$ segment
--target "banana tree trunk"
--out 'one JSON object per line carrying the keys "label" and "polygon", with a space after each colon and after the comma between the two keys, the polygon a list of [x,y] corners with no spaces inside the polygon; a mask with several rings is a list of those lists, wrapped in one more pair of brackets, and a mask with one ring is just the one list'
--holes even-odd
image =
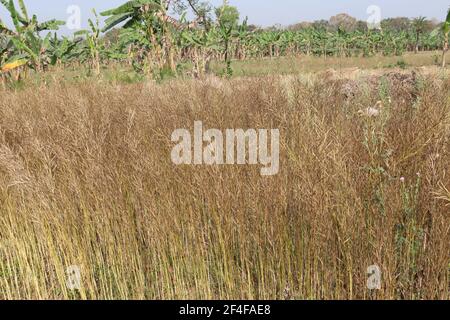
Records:
{"label": "banana tree trunk", "polygon": [[95,60],[96,66],[96,74],[99,75],[100,75],[101,70],[100,69],[100,58],[99,53],[97,50],[95,58],[96,62]]}
{"label": "banana tree trunk", "polygon": [[229,42],[228,38],[225,42],[225,50],[224,55],[225,53],[224,59],[227,64],[229,60]]}
{"label": "banana tree trunk", "polygon": [[442,60],[442,67],[445,68],[446,66],[446,54],[449,49],[449,36],[447,33],[445,36],[443,51]]}
{"label": "banana tree trunk", "polygon": [[416,41],[414,51],[415,54],[417,54],[419,50],[419,43],[420,35],[418,32],[416,35]]}
{"label": "banana tree trunk", "polygon": [[6,76],[0,72],[0,81],[2,85],[2,89],[5,90],[6,88]]}
{"label": "banana tree trunk", "polygon": [[171,35],[169,30],[166,30],[165,41],[165,45],[164,45],[166,53],[167,60],[166,62],[167,66],[173,74],[176,74],[176,67],[174,54],[173,43]]}
{"label": "banana tree trunk", "polygon": [[100,58],[98,50],[97,50],[91,54],[92,58],[92,68],[94,69],[95,73],[96,76],[100,75]]}

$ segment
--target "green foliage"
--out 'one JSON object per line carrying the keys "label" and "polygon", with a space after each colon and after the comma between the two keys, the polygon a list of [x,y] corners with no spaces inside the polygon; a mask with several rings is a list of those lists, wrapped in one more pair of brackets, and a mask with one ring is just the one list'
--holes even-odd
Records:
{"label": "green foliage", "polygon": [[238,24],[240,15],[238,9],[225,3],[225,4],[220,7],[216,8],[215,12],[217,19],[219,25],[224,28],[229,29],[236,28]]}
{"label": "green foliage", "polygon": [[147,14],[150,12],[160,11],[163,10],[160,0],[132,0],[134,1],[129,1],[122,5],[114,9],[108,10],[100,13],[101,16],[109,17],[105,20],[106,25],[102,31],[105,32],[111,29],[121,23],[126,22],[125,26],[129,27],[141,22],[146,19]]}
{"label": "green foliage", "polygon": [[100,52],[104,51],[99,41],[100,35],[99,19],[97,14],[95,10],[91,10],[95,17],[95,22],[91,19],[87,20],[91,30],[81,30],[76,32],[74,36],[84,36],[86,39],[79,44],[77,53],[81,59],[88,60],[91,62],[91,66],[95,69],[97,74],[101,73],[100,72]]}
{"label": "green foliage", "polygon": [[[60,39],[53,33],[41,37],[40,32],[56,30],[65,23],[54,19],[40,23],[35,15],[30,15],[23,0],[0,0],[9,13],[14,28],[10,28],[0,20],[0,63],[17,59],[26,59],[30,67],[43,72],[48,65],[78,62],[87,62],[99,72],[102,64],[107,64],[113,61],[125,62],[139,73],[160,76],[168,67],[173,74],[177,74],[177,66],[188,63],[193,64],[198,75],[208,72],[210,60],[223,60],[225,67],[224,74],[231,76],[233,60],[294,55],[352,57],[364,56],[368,57],[380,54],[387,56],[401,56],[405,51],[432,50],[442,49],[442,44],[448,43],[448,36],[450,29],[450,11],[443,26],[430,33],[431,23],[422,17],[412,20],[405,18],[388,19],[382,22],[383,31],[366,29],[362,27],[347,15],[339,15],[328,21],[319,21],[309,24],[302,24],[298,28],[282,29],[274,27],[266,29],[250,28],[246,19],[241,24],[239,10],[226,2],[213,10],[211,6],[198,0],[185,1],[181,0],[168,1],[162,0],[133,0],[100,14],[106,18],[105,26],[100,26],[99,19],[94,11],[95,19],[89,19],[89,29],[76,32],[73,39],[64,37]],[[186,10],[190,6],[197,17],[196,24],[189,23],[186,18]],[[178,21],[168,15],[169,5],[182,17]],[[211,12],[215,13],[216,19],[211,19]],[[104,31],[108,31],[107,35],[101,36]],[[113,29],[121,24],[122,28]]]}
{"label": "green foliage", "polygon": [[441,29],[444,34],[448,35],[450,31],[450,10],[449,8],[447,15],[446,20],[443,24]]}
{"label": "green foliage", "polygon": [[[39,23],[36,16],[34,14],[30,19],[27,11],[25,4],[23,0],[19,0],[19,5],[20,11],[17,9],[13,0],[0,0],[0,1],[8,11],[15,28],[15,33],[19,34],[26,31],[37,32],[49,30],[58,30],[60,26],[64,25],[66,22],[54,19],[45,22]],[[0,22],[0,29],[7,29],[4,24]],[[13,31],[9,30],[9,33],[14,33]]]}
{"label": "green foliage", "polygon": [[407,63],[403,60],[398,60],[396,64],[399,68],[404,69],[406,69],[407,65]]}
{"label": "green foliage", "polygon": [[[55,60],[51,53],[51,42],[52,34],[48,33],[43,39],[38,33],[42,31],[58,30],[61,25],[65,24],[65,22],[53,19],[39,24],[37,17],[34,15],[30,18],[23,0],[19,0],[19,11],[13,0],[0,0],[4,7],[8,10],[15,29],[15,31],[8,29],[3,22],[0,21],[0,34],[4,37],[3,41],[8,43],[6,48],[9,48],[7,61],[18,61],[18,59],[24,59],[28,61],[30,66],[39,71],[43,70],[48,64],[54,64]],[[5,49],[2,53],[5,54]]]}

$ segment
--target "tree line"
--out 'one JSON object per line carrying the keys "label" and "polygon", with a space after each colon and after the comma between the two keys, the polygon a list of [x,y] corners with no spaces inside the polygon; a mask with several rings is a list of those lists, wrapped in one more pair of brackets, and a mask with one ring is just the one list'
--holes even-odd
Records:
{"label": "tree line", "polygon": [[[241,19],[239,11],[225,0],[221,6],[214,8],[209,3],[198,0],[133,0],[99,14],[93,10],[88,29],[75,32],[73,36],[58,36],[56,32],[65,22],[54,19],[41,23],[35,15],[30,16],[23,0],[18,0],[17,6],[14,0],[0,0],[1,4],[8,10],[14,28],[10,28],[0,20],[0,69],[3,77],[7,77],[13,70],[33,70],[44,73],[50,66],[87,65],[93,73],[99,74],[102,67],[114,62],[129,64],[135,71],[158,78],[167,73],[175,75],[180,72],[180,67],[187,64],[191,66],[195,77],[208,72],[210,62],[214,60],[225,61],[224,74],[232,75],[232,61],[238,59],[265,58],[292,55],[336,56],[340,57],[384,55],[400,55],[407,51],[443,50],[442,62],[445,67],[445,53],[448,49],[448,37],[450,25],[450,10],[445,22],[440,23],[420,17],[414,19],[402,18],[383,19],[379,29],[369,29],[367,24],[346,14],[339,14],[329,20],[301,23],[283,28],[279,27],[261,28],[248,24],[248,18]],[[188,19],[188,12],[193,13],[194,18]],[[104,16],[104,24],[99,18]],[[23,73],[15,72],[19,76]]]}

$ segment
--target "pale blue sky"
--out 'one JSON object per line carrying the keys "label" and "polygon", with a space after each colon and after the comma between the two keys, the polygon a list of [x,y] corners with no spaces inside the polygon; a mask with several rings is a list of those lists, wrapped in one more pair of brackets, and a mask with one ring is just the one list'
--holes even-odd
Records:
{"label": "pale blue sky", "polygon": [[[327,19],[335,14],[345,12],[362,20],[366,20],[368,16],[366,12],[369,6],[376,5],[381,9],[382,18],[400,16],[415,17],[420,15],[441,20],[444,20],[446,11],[450,4],[448,0],[323,0],[229,0],[230,4],[239,7],[242,17],[249,16],[249,23],[265,26],[277,24],[287,25],[302,21],[311,21],[321,19]],[[66,10],[71,5],[78,5],[82,10],[83,27],[89,17],[91,8],[95,8],[99,12],[127,2],[123,0],[25,0],[30,13],[36,13],[40,20],[55,18],[66,20],[68,16]],[[3,7],[0,7],[0,18],[9,24],[9,17]],[[219,5],[223,0],[211,0],[212,5]],[[65,34],[69,32],[63,28]]]}

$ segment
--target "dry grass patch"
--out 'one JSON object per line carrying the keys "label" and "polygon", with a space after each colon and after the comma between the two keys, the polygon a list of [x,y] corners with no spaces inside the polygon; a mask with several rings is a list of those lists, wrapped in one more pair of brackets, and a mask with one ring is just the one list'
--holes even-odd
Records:
{"label": "dry grass patch", "polygon": [[[0,298],[113,299],[123,298],[288,299],[337,299],[378,298],[397,299],[449,298],[449,271],[450,107],[448,78],[422,77],[415,80],[413,88],[401,88],[388,77],[360,82],[353,95],[344,94],[342,82],[308,78],[272,76],[248,79],[189,81],[174,81],[162,85],[140,84],[117,87],[95,84],[61,85],[2,93],[0,107]],[[275,177],[260,177],[259,167],[245,166],[174,166],[170,159],[172,130],[191,127],[199,119],[209,128],[279,128],[281,133],[281,172]],[[366,269],[375,263],[382,269],[382,288],[378,291],[368,291]],[[81,266],[81,290],[72,291],[67,288],[66,268],[72,265]],[[385,107],[379,118],[358,117],[358,110],[375,104],[380,99]]]}

